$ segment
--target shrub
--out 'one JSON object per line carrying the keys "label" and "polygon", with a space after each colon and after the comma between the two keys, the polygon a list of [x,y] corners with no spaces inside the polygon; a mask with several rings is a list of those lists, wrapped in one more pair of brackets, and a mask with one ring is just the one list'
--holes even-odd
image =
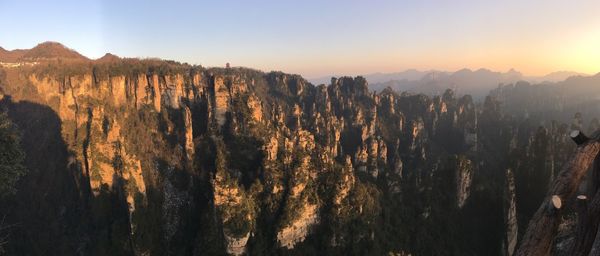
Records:
{"label": "shrub", "polygon": [[13,194],[16,192],[16,185],[20,177],[21,177],[27,172],[23,164],[25,155],[20,146],[20,138],[15,126],[14,126],[5,113],[0,113],[0,197]]}

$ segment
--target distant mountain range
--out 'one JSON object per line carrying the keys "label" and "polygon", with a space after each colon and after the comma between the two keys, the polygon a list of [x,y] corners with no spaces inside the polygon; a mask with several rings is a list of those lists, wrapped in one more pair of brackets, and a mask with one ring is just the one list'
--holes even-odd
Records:
{"label": "distant mountain range", "polygon": [[[570,77],[577,76],[589,76],[586,74],[567,71],[562,71],[554,72],[544,76],[525,76],[521,73],[513,69],[506,72],[498,72],[485,69],[479,69],[474,71],[469,69],[464,69],[454,72],[439,71],[435,70],[425,71],[419,71],[414,69],[410,69],[402,72],[390,73],[376,73],[364,75],[370,85],[371,89],[379,91],[389,87],[397,91],[405,91],[435,95],[442,94],[446,89],[451,88],[455,90],[458,94],[470,94],[476,98],[480,98],[488,94],[489,91],[497,87],[501,84],[508,84],[515,83],[519,81],[527,81],[531,83],[553,83],[563,81]],[[330,78],[322,77],[308,80],[315,84],[329,84]]]}
{"label": "distant mountain range", "polygon": [[59,43],[55,42],[45,42],[39,44],[31,49],[19,49],[8,51],[0,47],[0,62],[22,62],[42,60],[60,59],[67,60],[89,60],[88,58],[71,49],[70,49]]}
{"label": "distant mountain range", "polygon": [[[59,59],[63,61],[94,61],[71,49],[61,44],[62,43],[48,41],[41,43],[30,49],[17,49],[10,51],[0,47],[0,62],[7,63],[32,62],[55,60]],[[118,56],[108,53],[101,58],[94,60],[98,62],[111,62],[121,59]]]}

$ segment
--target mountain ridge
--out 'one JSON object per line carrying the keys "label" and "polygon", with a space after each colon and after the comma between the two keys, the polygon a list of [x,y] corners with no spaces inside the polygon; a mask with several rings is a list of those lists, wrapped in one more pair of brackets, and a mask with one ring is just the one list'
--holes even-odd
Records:
{"label": "mountain ridge", "polygon": [[0,51],[0,62],[16,62],[39,61],[62,59],[62,60],[85,61],[89,61],[90,59],[76,51],[58,42],[51,41],[47,41],[38,44],[30,49],[21,49],[7,50],[3,48]]}
{"label": "mountain ridge", "polygon": [[[544,75],[537,76],[529,75],[525,75],[513,68],[512,68],[505,72],[497,71],[482,67],[477,69],[464,68],[453,71],[445,71],[432,69],[428,70],[409,69],[397,72],[378,72],[362,74],[361,75],[369,80],[370,83],[381,83],[393,80],[419,80],[424,76],[431,73],[446,74],[452,74],[457,72],[466,71],[476,72],[479,71],[487,71],[506,74],[519,73],[526,80],[534,82],[541,82],[546,81],[555,82],[564,80],[571,76],[588,76],[592,74],[565,70],[553,71]],[[328,76],[324,76],[308,78],[309,81],[314,84],[328,83],[331,77],[337,77],[345,75],[332,75]]]}
{"label": "mountain ridge", "polygon": [[[465,68],[454,71],[428,70],[421,71],[417,69],[407,69],[403,71],[387,73],[385,72],[378,72],[361,75],[366,78],[372,89],[381,90],[388,86],[401,90],[411,90],[415,92],[430,93],[441,93],[440,88],[447,87],[466,79],[468,84],[470,77],[464,77],[455,81],[457,76],[462,75],[470,76],[467,74],[481,75],[486,73],[489,75],[512,77],[514,79],[507,79],[489,78],[482,86],[483,88],[477,88],[473,92],[471,87],[463,94],[480,94],[479,89],[486,91],[493,89],[501,83],[514,82],[521,80],[533,83],[548,83],[561,82],[572,76],[591,76],[588,74],[571,71],[554,71],[542,76],[525,76],[520,72],[512,68],[505,72],[495,71],[485,68],[474,69]],[[30,49],[19,49],[7,50],[0,46],[0,62],[11,63],[15,62],[40,61],[58,59],[76,61],[97,61],[101,62],[114,61],[121,58],[111,53],[107,53],[102,57],[95,59],[91,59],[70,48],[59,42],[47,41],[38,44]],[[439,77],[444,77],[447,75],[456,75],[453,81],[443,81],[442,84],[433,84],[430,82],[424,85],[421,81],[426,77],[430,77],[434,74]],[[309,78],[308,81],[316,85],[329,83],[332,77],[339,77],[337,76],[324,76],[316,78]]]}

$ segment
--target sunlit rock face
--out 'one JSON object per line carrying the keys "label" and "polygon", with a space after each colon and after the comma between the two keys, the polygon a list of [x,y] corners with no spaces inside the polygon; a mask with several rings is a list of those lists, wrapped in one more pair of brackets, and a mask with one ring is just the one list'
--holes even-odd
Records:
{"label": "sunlit rock face", "polygon": [[296,244],[300,242],[303,242],[310,231],[310,228],[318,222],[317,213],[317,209],[316,205],[310,204],[306,204],[301,208],[299,213],[295,220],[288,226],[280,230],[277,234],[277,239],[280,245],[288,249],[293,249]]}
{"label": "sunlit rock face", "polygon": [[193,139],[193,133],[192,114],[190,109],[188,106],[184,106],[184,118],[185,140],[185,147],[188,159],[192,161],[195,151],[195,149]]}
{"label": "sunlit rock face", "polygon": [[218,125],[223,125],[225,122],[225,115],[229,108],[230,96],[229,92],[229,88],[226,86],[225,81],[223,77],[214,77],[212,83],[214,94],[214,114]]}

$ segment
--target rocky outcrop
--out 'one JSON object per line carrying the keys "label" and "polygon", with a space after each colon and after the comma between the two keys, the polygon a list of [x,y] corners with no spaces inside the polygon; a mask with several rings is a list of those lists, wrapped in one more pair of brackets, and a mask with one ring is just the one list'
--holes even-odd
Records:
{"label": "rocky outcrop", "polygon": [[213,201],[219,217],[225,239],[225,245],[227,253],[234,255],[242,255],[246,251],[246,247],[253,225],[255,215],[251,199],[247,197],[244,190],[238,186],[235,180],[226,166],[224,152],[218,151],[215,164],[217,168],[212,184],[214,197]]}
{"label": "rocky outcrop", "polygon": [[250,111],[250,113],[251,121],[255,123],[261,123],[263,120],[263,113],[262,106],[260,100],[258,100],[256,96],[250,96],[248,99],[247,105]]}
{"label": "rocky outcrop", "polygon": [[[336,190],[334,197],[333,203],[335,207],[341,207],[343,201],[349,196],[350,190],[354,187],[355,181],[354,172],[351,160],[348,155],[346,158],[344,167],[341,169],[340,178],[339,178],[335,188]],[[339,212],[341,209],[338,208],[337,211]]]}
{"label": "rocky outcrop", "polygon": [[305,204],[302,206],[294,220],[288,225],[286,226],[277,233],[277,240],[281,246],[289,249],[293,249],[296,244],[304,241],[306,237],[310,232],[310,228],[318,222],[318,218],[317,205],[304,202]]}
{"label": "rocky outcrop", "polygon": [[243,255],[246,251],[246,246],[248,242],[249,236],[250,238],[250,233],[248,233],[244,236],[239,238],[232,237],[230,236],[226,233],[224,233],[225,240],[226,244],[226,252],[232,255]]}
{"label": "rocky outcrop", "polygon": [[457,195],[456,193],[457,202],[457,206],[462,209],[471,192],[471,188],[473,176],[473,167],[472,163],[468,158],[462,157],[458,157],[455,168],[456,172],[456,187]]}
{"label": "rocky outcrop", "polygon": [[192,114],[190,108],[186,106],[184,106],[184,118],[185,140],[185,147],[187,155],[187,159],[191,161],[193,158],[195,152],[195,148],[193,140],[193,133]]}
{"label": "rocky outcrop", "polygon": [[513,175],[512,170],[508,169],[506,172],[505,181],[504,202],[504,222],[506,231],[504,239],[503,244],[504,255],[508,256],[512,256],[515,251],[517,243],[518,228],[517,217],[516,205],[515,184]]}
{"label": "rocky outcrop", "polygon": [[110,90],[114,101],[115,107],[118,107],[124,104],[126,100],[126,92],[125,77],[123,76],[116,76],[110,78]]}
{"label": "rocky outcrop", "polygon": [[159,76],[157,74],[153,74],[150,80],[149,81],[152,89],[153,99],[153,104],[156,111],[159,112],[161,111],[161,96],[162,98],[161,84],[159,80]]}
{"label": "rocky outcrop", "polygon": [[319,206],[316,191],[316,187],[313,185],[316,178],[316,170],[311,161],[310,152],[315,151],[315,145],[314,138],[309,132],[302,130],[298,130],[295,136],[296,140],[287,142],[286,147],[294,152],[294,156],[288,156],[288,163],[292,164],[291,176],[289,182],[289,189],[285,203],[284,214],[280,223],[280,227],[277,232],[277,240],[280,245],[289,249],[293,249],[296,244],[304,241],[309,234],[313,226],[317,224],[319,220],[318,213]]}

